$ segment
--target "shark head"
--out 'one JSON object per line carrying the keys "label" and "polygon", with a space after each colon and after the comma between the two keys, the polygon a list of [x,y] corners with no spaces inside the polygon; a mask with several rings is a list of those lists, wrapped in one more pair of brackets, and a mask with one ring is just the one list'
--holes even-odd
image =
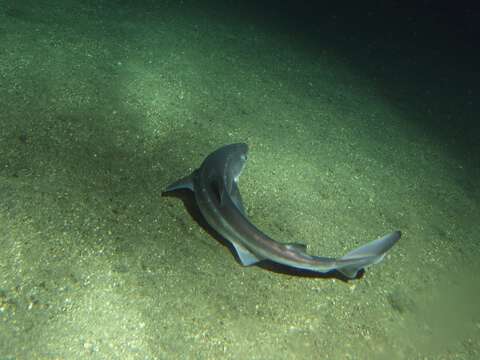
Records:
{"label": "shark head", "polygon": [[220,166],[224,187],[229,194],[238,193],[238,187],[237,189],[238,180],[245,166],[248,156],[248,146],[243,143],[238,143],[225,146],[218,151],[218,158]]}
{"label": "shark head", "polygon": [[228,145],[227,149],[229,153],[228,160],[228,172],[235,182],[237,183],[238,179],[242,172],[245,166],[246,162],[248,158],[248,148],[247,144],[241,143],[236,144]]}

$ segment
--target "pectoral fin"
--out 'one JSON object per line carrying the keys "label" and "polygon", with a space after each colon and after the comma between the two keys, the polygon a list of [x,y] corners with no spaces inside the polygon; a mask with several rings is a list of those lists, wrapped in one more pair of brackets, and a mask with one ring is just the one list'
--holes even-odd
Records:
{"label": "pectoral fin", "polygon": [[195,174],[195,172],[193,172],[193,173],[183,178],[178,180],[171,184],[166,188],[165,192],[175,191],[181,189],[188,189],[192,191],[194,191],[193,179]]}
{"label": "pectoral fin", "polygon": [[234,242],[230,242],[233,246],[242,265],[246,266],[250,266],[257,263],[263,259],[260,259],[251,252],[241,244]]}

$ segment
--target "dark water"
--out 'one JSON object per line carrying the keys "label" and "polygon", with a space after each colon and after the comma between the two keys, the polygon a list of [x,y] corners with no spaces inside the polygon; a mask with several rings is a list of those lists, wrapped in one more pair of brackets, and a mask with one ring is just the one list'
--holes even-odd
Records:
{"label": "dark water", "polygon": [[[207,359],[477,359],[480,355],[480,284],[478,277],[480,194],[480,176],[478,11],[470,6],[454,7],[443,2],[399,3],[392,1],[312,6],[305,2],[295,2],[117,1],[0,1],[0,359],[161,359],[184,358]],[[279,241],[307,243],[311,254],[336,256],[397,228],[404,236],[382,263],[367,269],[363,278],[348,283],[332,278],[292,276],[258,267],[242,268],[227,249],[200,226],[187,208],[190,200],[160,197],[165,185],[194,169],[207,154],[221,145],[240,141],[247,142],[252,150],[240,186],[249,215],[257,226]]]}

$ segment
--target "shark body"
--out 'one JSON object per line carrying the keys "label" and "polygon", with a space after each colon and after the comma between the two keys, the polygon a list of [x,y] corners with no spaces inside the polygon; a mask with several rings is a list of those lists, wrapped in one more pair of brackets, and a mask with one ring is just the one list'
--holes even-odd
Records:
{"label": "shark body", "polygon": [[247,216],[238,187],[238,180],[247,160],[248,146],[242,143],[223,146],[207,156],[199,168],[188,176],[173,183],[166,188],[166,192],[182,189],[188,189],[194,192],[196,202],[201,213],[210,226],[224,238],[232,244],[241,263],[245,266],[253,265],[263,260],[267,260],[293,268],[321,273],[336,271],[351,279],[356,278],[359,271],[370,265],[380,262],[384,257],[386,253],[401,237],[401,231],[396,231],[353,250],[340,258],[321,257],[307,254],[305,245],[296,243],[286,244],[275,241],[261,231],[251,222]]}

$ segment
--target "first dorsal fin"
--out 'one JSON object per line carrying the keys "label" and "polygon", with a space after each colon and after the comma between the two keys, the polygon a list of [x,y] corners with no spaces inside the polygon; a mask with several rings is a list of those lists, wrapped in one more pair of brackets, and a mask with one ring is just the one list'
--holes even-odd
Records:
{"label": "first dorsal fin", "polygon": [[288,248],[286,249],[294,250],[294,251],[306,253],[307,249],[307,247],[305,244],[297,243],[291,243],[284,245]]}

